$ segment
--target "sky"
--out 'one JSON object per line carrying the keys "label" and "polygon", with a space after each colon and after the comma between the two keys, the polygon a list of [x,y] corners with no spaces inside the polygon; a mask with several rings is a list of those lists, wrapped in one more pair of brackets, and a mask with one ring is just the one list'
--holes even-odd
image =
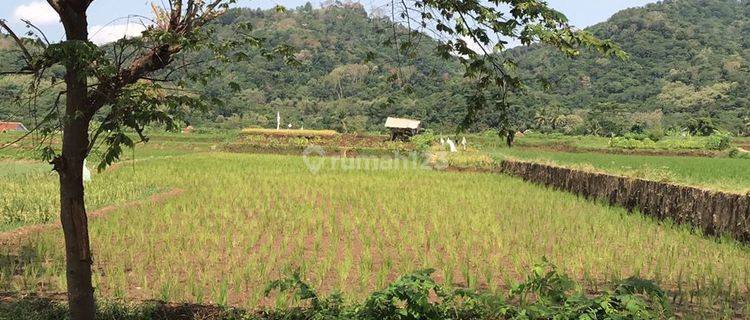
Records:
{"label": "sky", "polygon": [[[94,42],[100,44],[116,40],[126,35],[130,36],[138,35],[145,27],[138,16],[152,17],[151,2],[161,3],[161,0],[95,0],[89,10],[90,39]],[[45,0],[0,0],[0,18],[7,21],[17,34],[21,34],[26,32],[25,24],[20,20],[28,20],[44,31],[51,42],[57,42],[63,39],[63,32],[62,27],[56,14]],[[627,8],[641,6],[656,1],[650,0],[547,0],[551,6],[567,15],[574,26],[585,27],[604,21],[617,11]],[[308,0],[238,0],[239,5],[245,7],[271,8],[279,5],[289,8],[294,8],[305,4]],[[370,7],[384,0],[359,0],[366,7]],[[317,6],[321,0],[309,0]]]}

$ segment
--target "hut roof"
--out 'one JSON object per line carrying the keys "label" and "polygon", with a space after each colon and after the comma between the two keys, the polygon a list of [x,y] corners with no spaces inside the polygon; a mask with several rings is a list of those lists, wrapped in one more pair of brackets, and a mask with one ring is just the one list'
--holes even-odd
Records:
{"label": "hut roof", "polygon": [[388,128],[411,129],[418,129],[420,125],[421,121],[409,119],[400,118],[388,117],[384,126]]}
{"label": "hut roof", "polygon": [[28,131],[28,130],[22,123],[18,122],[1,122],[0,120],[0,131]]}

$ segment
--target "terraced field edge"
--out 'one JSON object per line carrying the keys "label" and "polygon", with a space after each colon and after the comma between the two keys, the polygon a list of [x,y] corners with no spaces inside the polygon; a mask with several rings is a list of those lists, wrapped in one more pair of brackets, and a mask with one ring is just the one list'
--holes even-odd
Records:
{"label": "terraced field edge", "polygon": [[643,213],[662,220],[668,219],[681,224],[689,224],[701,230],[706,234],[719,236],[726,235],[746,243],[750,243],[750,194],[745,195],[706,190],[697,188],[641,179],[618,176],[572,169],[531,162],[505,160],[500,163],[500,172],[519,177],[527,181],[574,193],[589,199],[598,199],[633,210],[638,210]]}

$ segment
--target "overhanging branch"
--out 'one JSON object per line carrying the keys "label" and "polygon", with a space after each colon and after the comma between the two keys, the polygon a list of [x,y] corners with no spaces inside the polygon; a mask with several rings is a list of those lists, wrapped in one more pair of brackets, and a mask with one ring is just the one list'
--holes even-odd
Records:
{"label": "overhanging branch", "polygon": [[15,33],[6,23],[6,21],[0,18],[0,25],[14,40],[21,50],[23,54],[29,70],[33,70],[32,65],[33,67],[33,58],[29,51],[26,47],[22,40]]}

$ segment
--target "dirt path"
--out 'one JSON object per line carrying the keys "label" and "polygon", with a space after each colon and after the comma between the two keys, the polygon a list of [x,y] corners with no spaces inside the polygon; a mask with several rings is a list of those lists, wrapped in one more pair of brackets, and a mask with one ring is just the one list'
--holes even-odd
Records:
{"label": "dirt path", "polygon": [[[171,198],[181,195],[185,190],[178,188],[174,188],[170,190],[162,193],[153,195],[145,199],[137,200],[117,205],[109,205],[87,213],[90,219],[100,218],[115,210],[133,207],[148,203],[161,203]],[[30,235],[44,231],[61,227],[59,222],[45,224],[24,226],[7,232],[0,233],[0,246],[5,246],[19,243]]]}

